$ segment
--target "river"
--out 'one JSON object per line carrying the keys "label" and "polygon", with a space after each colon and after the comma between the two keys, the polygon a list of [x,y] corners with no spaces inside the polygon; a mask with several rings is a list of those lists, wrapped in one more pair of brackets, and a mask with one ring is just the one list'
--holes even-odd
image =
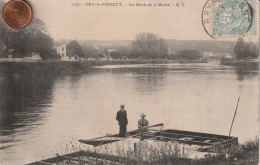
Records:
{"label": "river", "polygon": [[141,113],[145,113],[150,124],[164,123],[164,128],[228,135],[239,95],[240,100],[237,114],[231,135],[239,138],[239,142],[255,138],[258,134],[258,117],[259,79],[258,72],[240,72],[231,66],[223,66],[216,63],[206,63],[204,64],[159,64],[125,65],[110,65],[91,68],[87,74],[69,76],[25,77],[12,73],[0,75],[0,112],[1,116],[0,127],[0,164],[8,164],[17,165],[31,162],[54,156],[58,152],[64,151],[67,145],[71,142],[103,135],[107,133],[117,133],[118,127],[115,117],[120,105],[124,104],[128,114],[128,130],[136,129],[138,120]]}

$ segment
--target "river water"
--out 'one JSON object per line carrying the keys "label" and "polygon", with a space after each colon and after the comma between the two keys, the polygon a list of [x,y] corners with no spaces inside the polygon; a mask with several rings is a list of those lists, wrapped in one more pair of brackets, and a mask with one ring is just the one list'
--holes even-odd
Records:
{"label": "river water", "polygon": [[88,73],[74,76],[26,77],[16,75],[0,74],[0,112],[1,116],[0,127],[0,164],[23,164],[53,156],[57,152],[62,152],[68,143],[80,139],[92,138],[110,133],[117,133],[118,127],[115,117],[116,113],[119,109],[120,104],[124,104],[128,114],[128,130],[136,129],[138,120],[141,113],[146,113],[150,124],[164,123],[164,128],[228,135],[239,95],[240,100],[237,114],[231,135],[238,137],[240,142],[255,138],[258,133],[258,111],[259,79],[258,72],[240,72],[231,66],[222,66],[215,63],[207,63],[205,64],[173,64],[153,65],[149,64],[143,65],[121,65],[103,66],[90,69]]}

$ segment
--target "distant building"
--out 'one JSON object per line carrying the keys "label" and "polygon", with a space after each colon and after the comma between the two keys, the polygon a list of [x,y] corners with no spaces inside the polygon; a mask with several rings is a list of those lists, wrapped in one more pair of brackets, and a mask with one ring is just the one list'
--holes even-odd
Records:
{"label": "distant building", "polygon": [[112,53],[116,52],[115,51],[114,49],[108,49],[106,50],[109,55]]}
{"label": "distant building", "polygon": [[202,55],[205,57],[210,57],[214,56],[213,52],[209,51],[204,51]]}
{"label": "distant building", "polygon": [[67,61],[77,61],[82,60],[78,57],[80,56],[75,55],[73,56],[69,56]]}
{"label": "distant building", "polygon": [[113,49],[106,49],[104,53],[103,52],[103,57],[100,58],[100,60],[105,61],[109,61],[113,60],[113,57],[112,59],[111,54],[115,53],[115,50]]}
{"label": "distant building", "polygon": [[114,59],[109,55],[103,54],[103,57],[100,58],[101,61],[112,61]]}
{"label": "distant building", "polygon": [[224,56],[224,58],[232,59],[234,57],[230,54],[226,53]]}
{"label": "distant building", "polygon": [[[26,57],[24,57],[25,60],[34,61],[38,61],[43,59],[41,58],[39,53],[36,53],[32,52],[31,54]],[[10,58],[9,55],[8,57]],[[11,58],[12,58],[12,57],[11,56]]]}
{"label": "distant building", "polygon": [[61,56],[61,60],[66,61],[70,60],[70,59],[67,55],[66,47],[66,43],[65,43],[61,45],[56,47],[56,53]]}
{"label": "distant building", "polygon": [[172,48],[168,47],[168,54],[176,54],[176,51]]}
{"label": "distant building", "polygon": [[220,58],[233,58],[232,54],[228,53],[216,53],[215,55],[219,57]]}
{"label": "distant building", "polygon": [[80,56],[76,55],[71,56],[73,55],[68,55],[67,52],[67,44],[65,43],[61,44],[63,45],[56,46],[56,53],[61,56],[61,60],[64,61],[74,61],[83,60],[85,59],[78,57]]}
{"label": "distant building", "polygon": [[30,62],[39,61],[43,59],[41,58],[39,53],[31,52],[33,53],[28,53],[28,56],[24,57],[16,57],[19,55],[15,54],[7,54],[4,58],[0,58],[0,61],[6,61],[21,62]]}

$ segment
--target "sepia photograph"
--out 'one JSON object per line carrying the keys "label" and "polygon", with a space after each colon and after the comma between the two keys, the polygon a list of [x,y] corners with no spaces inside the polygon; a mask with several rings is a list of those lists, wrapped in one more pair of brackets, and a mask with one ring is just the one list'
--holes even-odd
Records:
{"label": "sepia photograph", "polygon": [[220,165],[259,165],[259,16],[259,0],[253,0],[50,0],[35,1],[30,0],[0,0],[1,17],[0,22],[0,165]]}

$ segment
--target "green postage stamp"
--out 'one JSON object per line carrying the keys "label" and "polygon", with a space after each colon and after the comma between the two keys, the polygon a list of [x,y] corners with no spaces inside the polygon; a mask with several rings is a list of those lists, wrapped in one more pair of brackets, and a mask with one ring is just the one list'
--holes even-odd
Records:
{"label": "green postage stamp", "polygon": [[255,4],[254,0],[248,0],[250,1],[242,0],[208,0],[203,9],[202,16],[202,21],[204,28],[209,35],[214,38],[224,37],[228,37],[246,35],[256,35],[256,18]]}

